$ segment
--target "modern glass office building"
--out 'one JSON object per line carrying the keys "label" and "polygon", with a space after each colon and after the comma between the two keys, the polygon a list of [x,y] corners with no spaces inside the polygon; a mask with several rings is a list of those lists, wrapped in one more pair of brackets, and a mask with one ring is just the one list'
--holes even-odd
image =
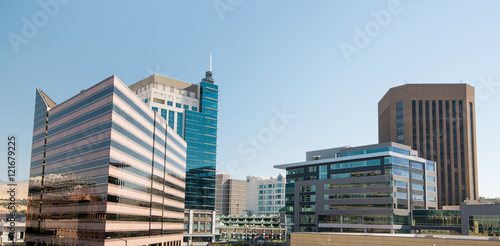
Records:
{"label": "modern glass office building", "polygon": [[150,109],[124,84],[116,76],[112,76],[58,105],[40,90],[36,89],[36,96],[26,232],[27,234],[26,245],[180,245],[182,241],[184,210],[185,173],[186,159],[186,142],[167,125],[167,121],[156,112]]}
{"label": "modern glass office building", "polygon": [[294,225],[293,231],[385,233],[411,233],[411,209],[437,209],[437,190],[435,162],[430,161],[417,157],[417,153],[408,146],[391,142],[380,144],[356,147],[343,147],[307,152],[305,162],[278,165],[274,168],[285,169],[287,173],[286,180],[285,209],[288,218]]}
{"label": "modern glass office building", "polygon": [[217,139],[218,104],[218,86],[214,84],[211,71],[207,71],[206,76],[199,84],[193,84],[155,74],[148,77],[128,87],[133,91],[152,109],[160,114],[168,123],[171,128],[184,138],[187,143],[186,203],[186,209],[215,210],[215,186]]}

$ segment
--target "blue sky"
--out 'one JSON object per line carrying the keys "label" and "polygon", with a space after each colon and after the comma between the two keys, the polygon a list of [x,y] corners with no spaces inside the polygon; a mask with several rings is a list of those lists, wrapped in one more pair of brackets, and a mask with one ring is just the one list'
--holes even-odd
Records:
{"label": "blue sky", "polygon": [[[187,1],[0,1],[0,80],[3,86],[0,99],[2,107],[1,135],[18,134],[19,179],[28,179],[35,87],[42,88],[54,101],[59,103],[113,74],[129,85],[153,73],[157,73],[193,83],[200,82],[209,66],[209,54],[213,54],[214,79],[220,87],[220,106],[218,171],[230,173],[232,177],[242,179],[247,175],[270,176],[278,173],[272,165],[303,161],[306,151],[346,145],[353,146],[376,143],[378,139],[377,103],[389,88],[409,82],[465,82],[476,87],[477,135],[480,195],[499,198],[498,183],[499,164],[495,154],[500,133],[498,125],[500,102],[500,56],[499,1],[489,1],[264,1],[232,0]],[[284,111],[290,116],[283,121],[279,120]],[[0,158],[6,160],[6,151],[0,151]],[[341,47],[351,47],[346,54]],[[252,148],[251,140],[260,142]],[[3,171],[0,179],[7,179]]]}

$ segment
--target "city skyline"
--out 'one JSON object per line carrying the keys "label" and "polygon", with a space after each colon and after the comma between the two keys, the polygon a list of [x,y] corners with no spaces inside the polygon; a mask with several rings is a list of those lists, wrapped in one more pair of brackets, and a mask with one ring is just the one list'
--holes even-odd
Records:
{"label": "city skyline", "polygon": [[[499,119],[500,91],[496,66],[500,60],[498,45],[500,37],[495,31],[496,10],[500,4],[493,1],[445,1],[437,3],[429,1],[367,1],[362,4],[344,2],[292,3],[279,2],[267,3],[241,1],[222,12],[214,7],[213,2],[187,3],[160,3],[156,6],[135,3],[99,2],[100,8],[77,2],[60,3],[55,1],[45,1],[58,3],[47,10],[36,2],[30,3],[5,2],[1,4],[2,36],[0,48],[0,77],[5,87],[1,99],[8,120],[1,123],[3,135],[14,134],[19,135],[19,180],[28,178],[35,87],[42,88],[55,102],[62,102],[72,95],[113,74],[128,82],[127,86],[154,73],[196,84],[209,68],[209,54],[213,54],[214,78],[221,87],[217,172],[226,172],[236,179],[244,179],[247,175],[268,177],[280,173],[272,166],[302,159],[305,151],[346,145],[357,146],[377,142],[377,103],[390,87],[416,82],[468,83],[476,88],[477,145],[479,196],[498,197],[496,174],[500,171],[495,158],[495,140],[500,138],[500,131],[496,126]],[[364,28],[372,26],[377,30],[378,23],[379,33],[367,33]],[[12,43],[13,34],[22,37],[17,45]],[[462,18],[467,13],[470,18]]]}

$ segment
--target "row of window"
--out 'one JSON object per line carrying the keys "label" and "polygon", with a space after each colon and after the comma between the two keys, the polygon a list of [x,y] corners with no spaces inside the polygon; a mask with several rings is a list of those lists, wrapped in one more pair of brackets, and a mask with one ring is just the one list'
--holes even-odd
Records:
{"label": "row of window", "polygon": [[278,200],[274,201],[260,201],[259,200],[258,205],[284,205],[284,201]]}
{"label": "row of window", "polygon": [[275,184],[271,184],[263,185],[259,185],[259,189],[272,188],[280,188],[284,186],[284,184],[282,183],[279,183]]}
{"label": "row of window", "polygon": [[284,193],[284,189],[271,189],[267,190],[259,190],[259,194],[273,194],[273,193],[275,194]]}
{"label": "row of window", "polygon": [[[189,110],[189,105],[184,104],[183,106],[181,103],[177,103],[176,102],[175,107],[179,108],[183,108],[184,109]],[[191,106],[191,110],[194,111],[198,111],[196,106]],[[173,106],[173,102],[171,101],[167,101],[167,105],[169,106]],[[146,103],[150,102],[149,101],[149,99],[147,98],[143,101]],[[155,102],[159,103],[160,102],[154,101]],[[155,108],[154,106],[153,108]]]}
{"label": "row of window", "polygon": [[[375,159],[373,160],[359,161],[334,164],[330,164],[330,170],[334,170],[341,169],[362,167],[380,165],[381,163],[380,159]],[[392,164],[401,165],[406,167],[410,167],[410,160],[402,158],[396,157],[384,157],[384,164]],[[287,174],[299,174],[304,173],[304,167],[292,169],[287,170]],[[411,162],[412,168],[423,170],[425,164],[416,162]],[[434,166],[434,162],[428,161],[426,165],[426,169],[430,171],[434,171],[435,170]],[[317,167],[315,166],[308,167],[308,172],[317,172]],[[325,167],[320,165],[320,173],[322,167]]]}
{"label": "row of window", "polygon": [[388,215],[319,215],[319,223],[340,224],[367,224],[392,225],[390,224],[399,225],[409,225],[410,221],[410,216]]}
{"label": "row of window", "polygon": [[263,200],[268,199],[266,200],[279,199],[283,199],[284,196],[282,195],[268,195],[266,196],[258,196],[259,201],[260,200]]}
{"label": "row of window", "polygon": [[384,147],[386,148],[381,148],[364,150],[341,153],[343,157],[348,156],[362,155],[365,154],[376,153],[390,151],[401,154],[410,156],[410,151],[394,147]]}
{"label": "row of window", "polygon": [[282,206],[280,207],[260,207],[259,206],[258,211],[262,212],[265,211],[280,211],[281,208],[284,208]]}
{"label": "row of window", "polygon": [[324,206],[324,210],[328,210],[347,209],[392,209],[394,206],[394,204],[345,204],[339,205],[325,204]]}

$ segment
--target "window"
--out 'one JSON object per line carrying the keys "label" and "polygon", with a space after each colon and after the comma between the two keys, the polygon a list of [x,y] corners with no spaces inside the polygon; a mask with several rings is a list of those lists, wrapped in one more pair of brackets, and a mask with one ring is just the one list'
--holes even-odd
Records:
{"label": "window", "polygon": [[167,101],[167,105],[169,106],[173,106],[173,102],[171,101]]}
{"label": "window", "polygon": [[319,167],[319,179],[327,179],[328,177],[327,170],[328,166],[327,165],[323,165]]}
{"label": "window", "polygon": [[426,170],[429,171],[435,172],[435,163],[431,161],[426,161]]}
{"label": "window", "polygon": [[300,186],[300,192],[315,192],[315,185],[306,185],[304,186]]}
{"label": "window", "polygon": [[143,101],[146,103],[148,103],[149,99],[147,98]]}
{"label": "window", "polygon": [[395,186],[403,188],[407,188],[407,183],[405,182],[399,181],[395,181]]}
{"label": "window", "polygon": [[165,109],[161,109],[161,116],[165,119],[167,119],[167,110]]}
{"label": "window", "polygon": [[183,137],[183,113],[178,112],[177,115],[177,134],[181,137]]}
{"label": "window", "polygon": [[308,172],[316,172],[317,171],[317,167],[315,166],[311,166],[313,167],[308,167]]}
{"label": "window", "polygon": [[384,164],[392,164],[401,165],[407,167],[409,167],[410,161],[407,159],[405,159],[397,157],[385,157],[384,160]]}
{"label": "window", "polygon": [[432,186],[427,186],[427,191],[435,192],[436,190],[436,188]]}
{"label": "window", "polygon": [[369,166],[380,165],[381,163],[380,159],[376,159],[374,160],[361,161],[353,162],[349,162],[345,163],[335,164],[330,165],[330,169],[333,170],[337,169],[352,168]]}
{"label": "window", "polygon": [[181,104],[180,103],[176,103],[176,107],[179,108],[181,108]]}
{"label": "window", "polygon": [[192,111],[197,111],[197,107],[192,106]]}
{"label": "window", "polygon": [[173,130],[174,128],[174,116],[175,112],[171,110],[169,110],[168,121],[169,128],[170,126]]}
{"label": "window", "polygon": [[303,212],[314,212],[315,210],[315,205],[301,205],[300,207],[300,211]]}
{"label": "window", "polygon": [[412,189],[417,190],[422,190],[423,191],[424,190],[424,186],[419,184],[412,184]]}
{"label": "window", "polygon": [[423,170],[423,164],[414,162],[410,163],[412,164],[412,168]]}
{"label": "window", "polygon": [[371,176],[380,175],[382,171],[378,170],[371,170],[373,171],[356,172],[344,173],[332,174],[331,173],[330,178],[334,179],[337,178],[351,178],[360,177]]}
{"label": "window", "polygon": [[414,179],[423,180],[423,175],[422,174],[412,173],[412,178]]}
{"label": "window", "polygon": [[397,110],[397,142],[403,144],[404,142],[404,130],[403,125],[404,127],[403,120],[403,102],[398,102],[396,106]]}
{"label": "window", "polygon": [[263,185],[259,185],[259,189],[262,189],[263,187]]}
{"label": "window", "polygon": [[315,215],[309,215],[305,214],[307,215],[300,215],[299,217],[299,221],[302,225],[302,223],[310,224],[314,224],[315,222]]}
{"label": "window", "polygon": [[428,196],[427,199],[427,201],[432,202],[436,202],[436,197],[430,196]]}
{"label": "window", "polygon": [[396,175],[405,177],[409,177],[410,175],[409,170],[403,168],[395,167],[386,167],[385,170],[385,175]]}
{"label": "window", "polygon": [[422,195],[415,195],[415,193],[412,197],[413,200],[420,201],[424,201],[424,196]]}
{"label": "window", "polygon": [[396,192],[396,197],[402,199],[407,199],[407,193],[402,193],[398,192],[397,194]]}
{"label": "window", "polygon": [[185,109],[189,109],[189,105],[183,105],[184,110]]}
{"label": "window", "polygon": [[391,181],[378,181],[380,182],[375,182],[357,183],[337,184],[324,184],[324,190],[340,189],[347,188],[357,188],[372,187],[376,187],[391,186]]}
{"label": "window", "polygon": [[158,112],[158,108],[156,107],[152,107],[152,110]]}
{"label": "window", "polygon": [[427,176],[427,180],[430,181],[435,182],[435,177],[431,176]]}
{"label": "window", "polygon": [[321,155],[317,155],[313,157],[313,160],[319,160],[321,157]]}
{"label": "window", "polygon": [[298,168],[294,169],[291,169],[287,170],[287,175],[293,174],[297,174],[304,173],[304,168]]}
{"label": "window", "polygon": [[378,193],[363,193],[343,194],[325,194],[324,196],[324,200],[347,199],[355,199],[374,198],[389,197],[393,197],[393,193],[391,192],[380,192]]}
{"label": "window", "polygon": [[303,202],[315,202],[315,195],[304,195],[300,196],[300,201]]}

